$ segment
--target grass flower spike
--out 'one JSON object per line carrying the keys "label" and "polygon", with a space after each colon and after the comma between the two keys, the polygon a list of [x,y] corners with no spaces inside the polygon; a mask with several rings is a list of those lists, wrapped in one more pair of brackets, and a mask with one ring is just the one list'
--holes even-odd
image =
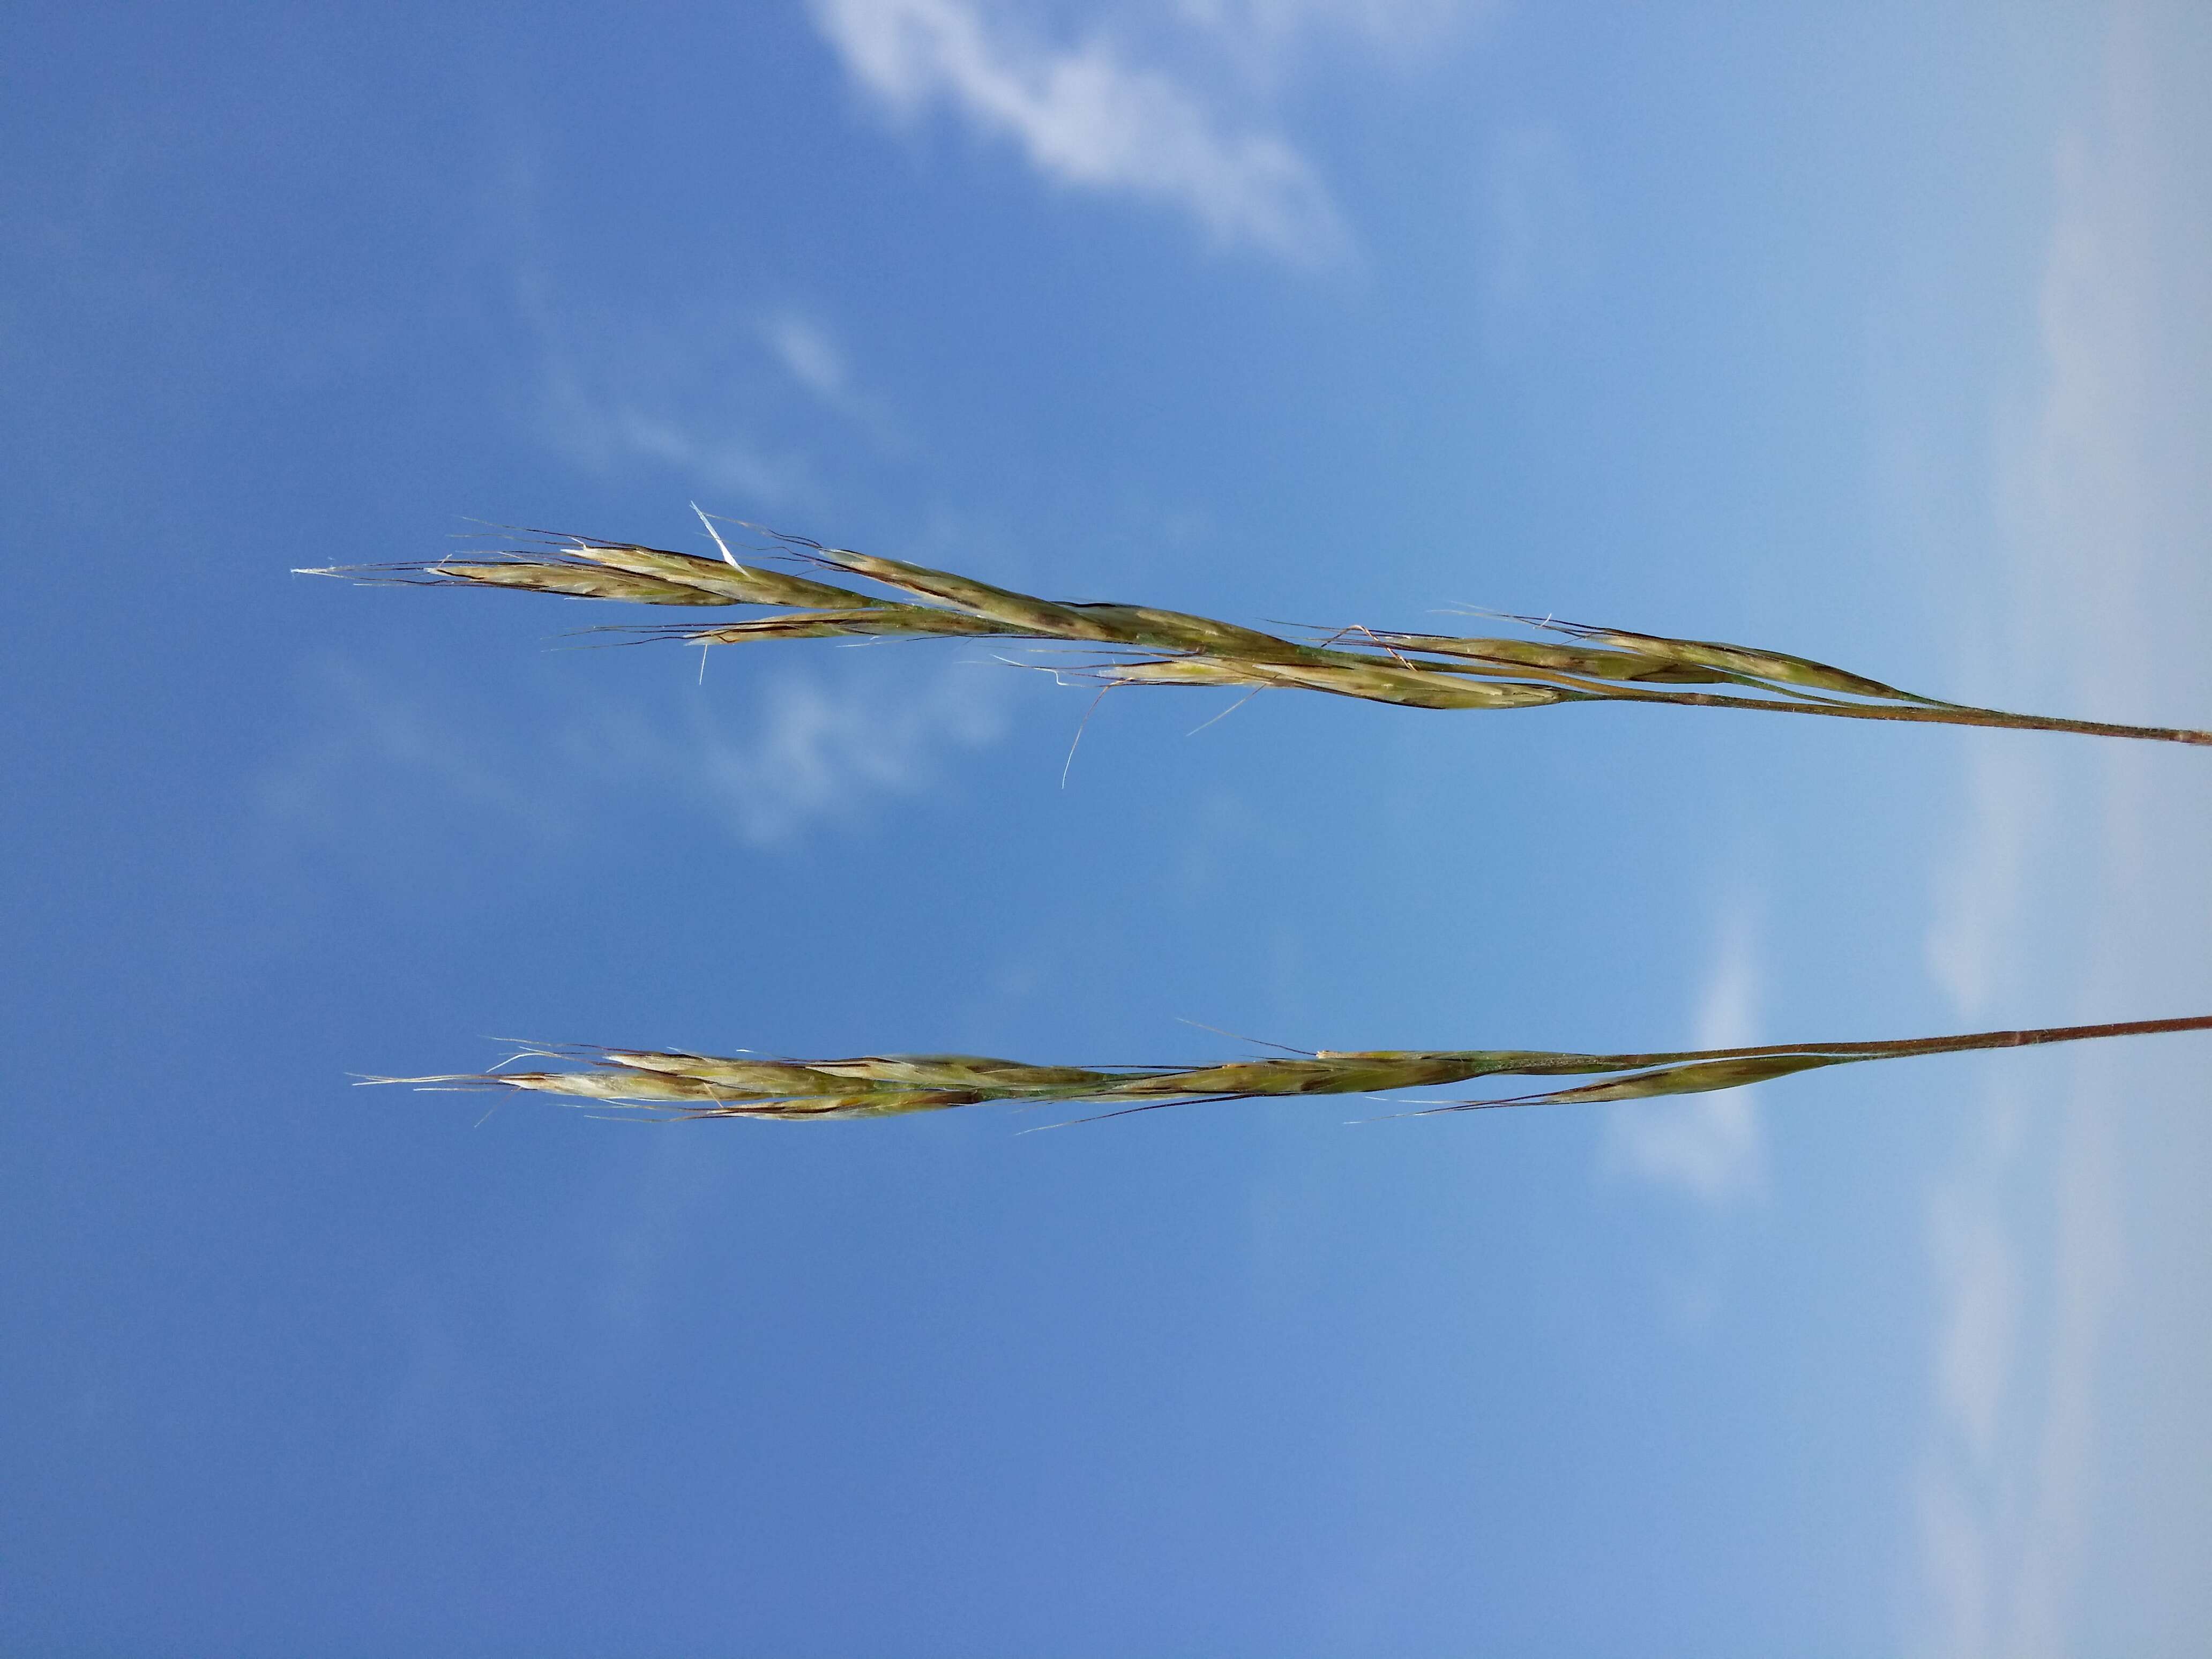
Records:
{"label": "grass flower spike", "polygon": [[957,637],[1048,642],[1076,653],[1041,667],[1100,686],[1164,685],[1311,690],[1398,706],[1443,710],[1514,708],[1587,702],[1660,703],[1881,720],[2010,728],[2212,745],[2212,732],[2031,715],[1943,702],[1812,660],[1777,652],[1528,617],[1504,617],[1536,637],[1475,637],[1351,628],[1299,639],[1146,605],[1045,600],[929,568],[776,534],[757,562],[740,562],[716,536],[720,560],[584,537],[540,535],[534,544],[427,562],[302,571],[373,582],[495,588],[684,608],[753,607],[764,615],[614,629],[631,636],[708,646],[800,638]]}
{"label": "grass flower spike", "polygon": [[1319,1052],[1188,1068],[1149,1066],[1048,1066],[969,1054],[888,1055],[805,1061],[586,1047],[530,1049],[514,1059],[548,1060],[558,1068],[368,1079],[369,1083],[538,1092],[667,1120],[745,1119],[800,1121],[890,1116],[998,1102],[1082,1109],[1088,1118],[1110,1117],[1193,1103],[1447,1089],[1500,1079],[1594,1079],[1517,1094],[1414,1104],[1407,1116],[1522,1106],[1590,1103],[1735,1089],[1827,1066],[2164,1033],[2212,1030],[2212,1015],[2094,1025],[1992,1031],[1937,1037],[1613,1054],[1519,1050]]}

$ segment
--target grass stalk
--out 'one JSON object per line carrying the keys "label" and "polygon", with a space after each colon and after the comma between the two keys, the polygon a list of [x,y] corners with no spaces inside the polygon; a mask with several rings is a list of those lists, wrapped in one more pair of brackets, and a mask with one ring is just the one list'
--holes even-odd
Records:
{"label": "grass stalk", "polygon": [[432,1089],[501,1090],[545,1094],[665,1121],[742,1118],[792,1121],[891,1116],[996,1102],[1086,1109],[1080,1122],[1203,1102],[1339,1095],[1382,1096],[1510,1078],[1593,1077],[1599,1080],[1516,1094],[1416,1104],[1399,1115],[1424,1115],[1514,1107],[1621,1101],[1739,1088],[1833,1065],[2212,1030],[2212,1015],[2141,1021],[1982,1032],[1932,1037],[1608,1054],[1509,1050],[1295,1053],[1202,1066],[1046,1066],[964,1054],[880,1055],[810,1061],[575,1046],[525,1050],[507,1063],[544,1060],[557,1068],[365,1080]]}
{"label": "grass stalk", "polygon": [[1503,617],[1540,637],[1474,637],[1352,628],[1298,638],[1138,605],[1049,601],[939,570],[770,532],[756,561],[740,562],[716,532],[720,560],[590,538],[526,532],[526,544],[433,562],[302,570],[365,582],[493,588],[666,606],[757,608],[764,613],[727,623],[690,623],[605,629],[631,640],[672,640],[705,647],[793,638],[966,637],[1048,643],[1081,654],[1036,666],[1107,689],[1131,684],[1305,690],[1404,707],[1438,709],[1507,708],[1599,701],[1738,709],[1860,720],[1989,727],[2212,745],[2212,732],[2014,713],[1929,698],[1826,664],[1774,651],[1526,617]]}

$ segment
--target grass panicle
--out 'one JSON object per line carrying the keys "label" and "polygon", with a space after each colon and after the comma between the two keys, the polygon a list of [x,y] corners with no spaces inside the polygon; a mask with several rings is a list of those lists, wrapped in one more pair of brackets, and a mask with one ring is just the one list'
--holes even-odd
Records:
{"label": "grass panicle", "polygon": [[1079,653],[1049,665],[1054,673],[1103,686],[1179,685],[1241,690],[1298,689],[1421,709],[1496,709],[1604,701],[1759,710],[1854,719],[2011,728],[2212,745],[2212,732],[2017,714],[1931,699],[1845,670],[1782,653],[1527,617],[1501,617],[1544,638],[1484,637],[1348,629],[1299,639],[1152,606],[1045,600],[940,570],[769,532],[756,562],[740,562],[708,522],[723,556],[717,559],[592,538],[529,532],[523,544],[427,562],[303,570],[373,583],[487,587],[678,607],[754,606],[767,613],[726,623],[689,622],[610,630],[635,639],[675,640],[704,646],[793,638],[967,637],[1048,642]]}
{"label": "grass panicle", "polygon": [[890,1116],[997,1102],[1084,1109],[1083,1121],[1193,1103],[1336,1095],[1385,1096],[1407,1091],[1449,1089],[1500,1079],[1595,1079],[1528,1092],[1413,1105],[1406,1116],[1514,1107],[1623,1101],[1738,1088],[1833,1065],[2155,1034],[2212,1030],[2212,1015],[2093,1025],[1990,1031],[1937,1037],[1612,1054],[1522,1050],[1319,1052],[1185,1068],[1157,1066],[1048,1066],[967,1054],[885,1055],[806,1061],[586,1047],[527,1049],[509,1061],[548,1060],[555,1068],[366,1080],[437,1089],[503,1090],[546,1094],[661,1120],[753,1119],[793,1121]]}

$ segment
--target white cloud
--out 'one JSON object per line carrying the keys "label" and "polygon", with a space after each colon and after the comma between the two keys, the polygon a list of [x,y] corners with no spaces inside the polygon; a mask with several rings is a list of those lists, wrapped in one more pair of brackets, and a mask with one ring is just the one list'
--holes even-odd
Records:
{"label": "white cloud", "polygon": [[2033,827],[2042,821],[2051,803],[2048,772],[2022,745],[1984,745],[1976,748],[1966,763],[1966,833],[1932,895],[1935,916],[1925,939],[1924,957],[1932,978],[1962,1016],[1978,1019],[1997,1002],[1999,991],[2020,977],[2014,947],[2017,909],[2030,867]]}
{"label": "white cloud", "polygon": [[1291,66],[1318,63],[1338,68],[1346,46],[1364,47],[1401,70],[1414,69],[1453,33],[1498,10],[1492,0],[1176,0],[1172,9],[1185,22],[1206,33],[1215,49],[1239,69],[1249,81],[1265,85],[1281,80]]}
{"label": "white cloud", "polygon": [[562,746],[580,765],[623,780],[647,781],[655,792],[715,819],[744,844],[768,848],[788,844],[817,825],[851,820],[878,798],[921,794],[939,781],[953,754],[994,744],[1006,730],[1001,690],[1010,679],[994,665],[949,661],[931,671],[894,647],[878,654],[898,658],[897,673],[787,673],[762,684],[741,720],[700,704],[682,736],[671,738],[636,711],[606,711],[569,729]]}
{"label": "white cloud", "polygon": [[428,793],[504,835],[520,830],[539,842],[556,839],[562,830],[560,814],[487,744],[456,719],[446,700],[410,678],[374,673],[349,660],[329,659],[314,665],[301,692],[313,729],[255,779],[252,792],[264,822],[283,835],[331,838],[368,831],[380,840],[392,830],[396,785],[404,781],[407,800]]}
{"label": "white cloud", "polygon": [[2083,1066],[2062,1112],[2037,1114],[2038,1136],[2026,1136],[2019,1109],[1999,1097],[1982,1114],[1958,1166],[1930,1194],[1929,1247],[1939,1302],[1932,1369],[1935,1430],[1918,1482],[1924,1647],[1947,1656],[2060,1654],[2069,1650],[2075,1589],[2097,1488],[2097,1387],[2102,1342],[2121,1277],[2119,1190],[2108,1097]]}
{"label": "white cloud", "polygon": [[787,308],[763,317],[757,326],[758,338],[790,379],[824,409],[871,431],[882,448],[893,453],[906,447],[906,440],[885,401],[860,386],[846,349],[827,324],[799,311]]}
{"label": "white cloud", "polygon": [[1990,1622],[1992,1565],[1987,1534],[1978,1517],[1969,1510],[1966,1495],[1955,1481],[1929,1478],[1921,1481],[1915,1494],[1923,1568],[1930,1594],[1922,1641],[1931,1659],[1969,1659],[1987,1650],[1985,1635]]}
{"label": "white cloud", "polygon": [[1385,47],[1427,44],[1468,18],[1496,9],[1487,0],[1181,0],[1178,9],[1184,16],[1229,34],[1278,40],[1313,32],[1331,31],[1358,36]]}
{"label": "white cloud", "polygon": [[2120,1195],[2109,1097],[2091,1082],[2077,1086],[2060,1129],[2055,1202],[2056,1237],[2051,1277],[2051,1314],[2044,1363],[2045,1397],[2033,1453],[2033,1500],[2027,1512],[2013,1613],[2012,1652],[2059,1654],[2073,1650],[2069,1631],[2097,1483],[2100,1352],[2123,1278]]}
{"label": "white cloud", "polygon": [[847,396],[849,387],[849,372],[843,349],[821,325],[796,313],[785,311],[764,321],[762,331],[768,344],[794,380],[820,399],[836,405]]}
{"label": "white cloud", "polygon": [[760,448],[746,433],[710,418],[703,420],[645,410],[626,403],[601,404],[582,396],[556,398],[549,412],[558,413],[557,432],[566,453],[597,471],[608,471],[625,461],[647,461],[713,492],[770,507],[816,495],[811,466],[801,453]]}
{"label": "white cloud", "polygon": [[1985,1475],[1997,1451],[1998,1429],[2014,1367],[2021,1312],[2021,1267],[2010,1231],[1990,1190],[1994,1182],[1986,1176],[1946,1184],[1930,1199],[1930,1246],[1942,1309],[1936,1358],[1936,1390],[1941,1414],[1958,1431],[1970,1467]]}
{"label": "white cloud", "polygon": [[600,475],[642,467],[672,474],[688,487],[773,508],[820,495],[805,454],[787,446],[764,445],[757,435],[764,392],[731,346],[728,326],[705,319],[658,328],[586,316],[556,305],[545,281],[526,270],[520,282],[519,309],[540,343],[536,416],[543,438],[573,463]]}
{"label": "white cloud", "polygon": [[1308,162],[1287,140],[1269,131],[1232,130],[1194,91],[1164,69],[1133,64],[1101,34],[1071,46],[1047,44],[977,0],[815,0],[815,20],[856,82],[894,112],[908,118],[942,103],[981,131],[1013,143],[1038,173],[1063,186],[1128,194],[1174,204],[1194,216],[1219,244],[1251,244],[1304,264],[1325,263],[1346,251],[1347,237],[1328,192]]}
{"label": "white cloud", "polygon": [[[495,842],[521,835],[543,851],[588,836],[614,802],[645,798],[714,823],[740,845],[782,848],[824,827],[860,821],[881,800],[923,795],[943,785],[957,755],[996,743],[1007,728],[1004,706],[1012,676],[987,665],[830,647],[830,660],[803,668],[714,676],[675,720],[669,709],[590,700],[587,693],[532,716],[424,684],[414,675],[331,661],[315,671],[304,697],[314,729],[262,775],[253,791],[265,824],[284,838],[369,842],[398,855],[409,834],[443,838],[459,829]],[[671,678],[688,681],[697,662],[670,651]],[[896,664],[864,665],[855,658],[896,655]]]}
{"label": "white cloud", "polygon": [[802,307],[763,308],[730,305],[672,318],[611,317],[560,302],[542,275],[526,269],[518,282],[518,310],[539,344],[535,418],[544,441],[574,464],[599,475],[641,471],[672,475],[686,490],[739,500],[754,510],[813,504],[830,495],[816,457],[848,454],[853,427],[867,434],[877,453],[896,453],[907,443],[885,399],[866,387],[848,349],[828,324]]}
{"label": "white cloud", "polygon": [[[2153,1046],[2050,1059],[2032,1115],[1994,1097],[1930,1200],[1929,1258],[1940,1293],[1929,1370],[1932,1429],[1919,1479],[1923,1645],[1948,1656],[2186,1650],[2212,1614],[2202,1541],[2212,1534],[2212,1438],[2200,1407],[2212,1370],[2206,1298],[2190,1291],[2209,1248],[2201,1195],[2212,1174],[2200,1054]],[[2212,441],[2211,125],[2200,100],[2212,45],[2183,7],[2116,6],[2095,104],[2056,149],[2057,205],[2039,287],[2043,391],[2026,417],[2002,422],[1996,496],[2009,562],[1994,593],[2008,621],[1999,678],[2027,701],[2130,720],[2206,706],[2212,665],[2200,642],[2212,619],[2212,493],[2202,459]],[[1974,827],[1952,870],[1929,951],[1940,982],[1966,1007],[2024,994],[2096,1018],[2203,1006],[2212,990],[2212,894],[2201,852],[2209,791],[2200,774],[2128,748],[1980,769],[1970,781]],[[2019,942],[2068,905],[2079,909],[2080,945],[2062,953],[2024,951]]]}
{"label": "white cloud", "polygon": [[[1759,1191],[1764,1180],[1764,1140],[1753,1094],[1740,1090],[1618,1104],[1608,1119],[1605,1157],[1609,1167],[1711,1206],[1737,1201]],[[1747,908],[1738,904],[1724,926],[1697,1005],[1695,1047],[1741,1047],[1756,1041],[1759,969],[1755,933]]]}

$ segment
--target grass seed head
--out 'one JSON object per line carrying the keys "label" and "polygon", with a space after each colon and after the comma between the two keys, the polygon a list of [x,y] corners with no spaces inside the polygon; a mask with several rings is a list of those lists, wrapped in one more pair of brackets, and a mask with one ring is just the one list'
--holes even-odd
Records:
{"label": "grass seed head", "polygon": [[1193,1101],[1382,1094],[1506,1077],[1599,1076],[1602,1080],[1535,1092],[1430,1106],[1413,1115],[1502,1107],[1620,1102],[1744,1087],[1832,1065],[2212,1029],[2210,1015],[2099,1025],[1991,1031],[1929,1038],[1620,1054],[1516,1050],[1320,1052],[1308,1056],[1255,1058],[1204,1066],[1042,1066],[990,1057],[960,1054],[874,1055],[805,1062],[708,1056],[673,1051],[580,1048],[527,1051],[573,1062],[574,1068],[371,1080],[435,1088],[499,1089],[540,1092],[674,1118],[762,1118],[793,1121],[896,1115],[996,1102],[1096,1108],[1105,1117]]}
{"label": "grass seed head", "polygon": [[1084,647],[1098,654],[1074,673],[1096,684],[1311,690],[1396,706],[1443,710],[1520,708],[1572,702],[1615,700],[1878,720],[2031,729],[2212,745],[2212,732],[2020,714],[1936,700],[1792,653],[1525,617],[1510,619],[1575,643],[1342,629],[1310,644],[1183,612],[1137,605],[1050,601],[929,567],[770,533],[781,546],[769,556],[891,588],[894,600],[785,571],[589,538],[543,537],[537,549],[430,563],[314,570],[367,581],[502,587],[657,605],[758,606],[776,613],[709,627],[672,626],[637,630],[649,636],[713,644],[818,637],[1010,637]]}

